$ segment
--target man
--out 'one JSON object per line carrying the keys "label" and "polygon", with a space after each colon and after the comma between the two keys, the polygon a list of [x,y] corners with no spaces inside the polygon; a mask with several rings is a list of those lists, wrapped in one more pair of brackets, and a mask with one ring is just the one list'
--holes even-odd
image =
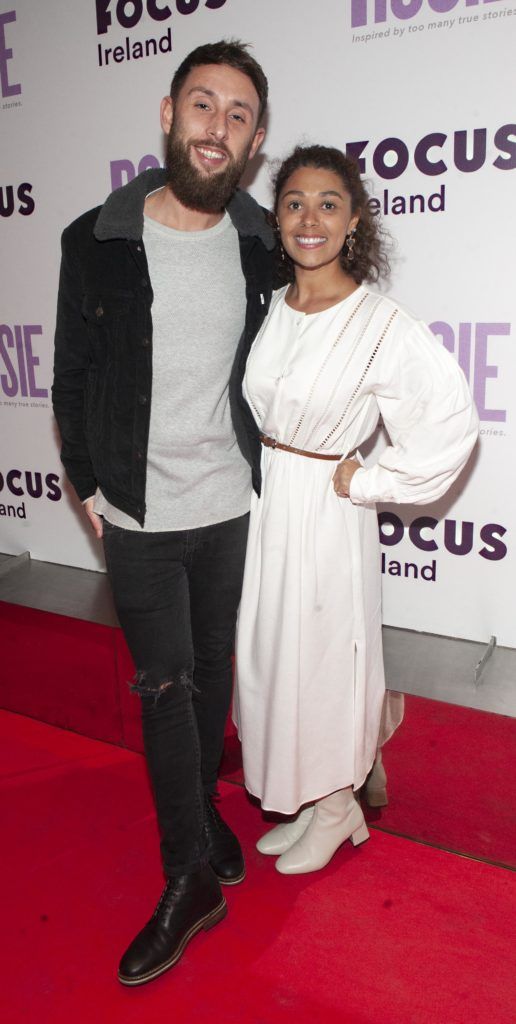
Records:
{"label": "man", "polygon": [[137,669],[134,687],[141,697],[145,749],[155,795],[167,883],[154,914],[123,955],[118,974],[121,983],[138,986],[173,966],[194,934],[217,923],[227,912],[220,885],[241,882],[246,872],[240,846],[213,803],[231,687],[231,654],[242,579],[251,485],[259,488],[259,438],[241,391],[246,355],[270,303],[274,235],[257,203],[236,187],[246,165],[261,145],[265,131],[260,125],[267,102],[267,79],[244,45],[225,41],[199,47],[183,60],[161,105],[161,124],[167,136],[166,169],[146,171],[65,229],[58,305],[53,403],[62,438],[62,460],[98,538],[102,536],[117,612]]}

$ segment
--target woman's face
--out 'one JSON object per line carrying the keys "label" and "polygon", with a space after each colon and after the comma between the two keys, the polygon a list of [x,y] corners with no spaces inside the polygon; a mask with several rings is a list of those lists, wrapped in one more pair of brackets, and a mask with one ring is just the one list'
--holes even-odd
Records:
{"label": "woman's face", "polygon": [[295,170],[285,183],[278,201],[277,218],[283,247],[296,265],[308,269],[329,265],[339,260],[346,236],[358,222],[359,216],[351,214],[351,200],[342,180],[336,172],[307,166]]}

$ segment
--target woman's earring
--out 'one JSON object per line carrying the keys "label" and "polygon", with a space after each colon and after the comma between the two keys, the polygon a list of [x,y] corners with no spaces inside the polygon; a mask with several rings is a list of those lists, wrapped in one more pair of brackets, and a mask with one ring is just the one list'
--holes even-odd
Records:
{"label": "woman's earring", "polygon": [[277,243],[279,247],[281,261],[285,263],[286,256],[281,239],[281,235],[280,232],[278,219],[276,217],[275,230],[277,239]]}
{"label": "woman's earring", "polygon": [[356,242],[356,228],[352,228],[350,232],[346,235],[345,242],[347,249],[346,255],[346,259],[349,263],[353,262],[354,258],[354,249]]}

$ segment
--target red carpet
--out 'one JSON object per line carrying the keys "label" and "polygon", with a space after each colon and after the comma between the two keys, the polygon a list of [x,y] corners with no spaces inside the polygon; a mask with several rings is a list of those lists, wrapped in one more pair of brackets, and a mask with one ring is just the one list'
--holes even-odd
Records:
{"label": "red carpet", "polygon": [[[383,758],[388,777],[389,806],[373,811],[364,803],[364,812],[369,822],[390,832],[516,868],[516,723],[515,719],[412,696],[405,696],[405,721],[384,749]],[[232,725],[228,727],[226,751],[221,774],[227,781],[242,783],[240,745]]]}
{"label": "red carpet", "polygon": [[[416,697],[406,697],[406,720],[384,752],[389,778],[389,808],[367,814],[381,829],[516,867],[516,773],[513,769],[516,747],[516,720]],[[0,648],[2,652],[2,706],[7,710],[138,751],[143,749],[138,700],[130,694],[127,682],[135,672],[121,630],[0,602]],[[223,776],[229,781],[242,781],[240,747],[230,727],[227,742]]]}
{"label": "red carpet", "polygon": [[272,859],[260,857],[253,844],[263,828],[261,816],[237,786],[222,783],[222,811],[241,837],[248,861],[248,877],[242,885],[226,891],[230,914],[216,929],[197,937],[175,970],[140,990],[124,990],[115,979],[117,957],[152,909],[161,887],[154,813],[142,759],[139,755],[4,712],[0,717],[4,857],[2,1020],[5,1024],[142,1023],[171,1020],[175,1024],[284,1024],[513,1024],[516,1019],[516,981],[514,973],[516,873],[462,858],[378,831],[357,851],[347,843],[324,872],[285,879],[275,872]]}
{"label": "red carpet", "polygon": [[120,629],[7,603],[0,601],[0,645],[2,653],[2,708],[98,739],[142,750],[142,744],[138,702],[131,699],[127,683],[135,672]]}

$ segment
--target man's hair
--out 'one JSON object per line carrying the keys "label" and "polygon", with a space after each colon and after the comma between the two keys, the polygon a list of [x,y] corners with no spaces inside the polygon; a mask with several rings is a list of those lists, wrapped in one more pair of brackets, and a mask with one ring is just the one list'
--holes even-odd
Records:
{"label": "man's hair", "polygon": [[213,64],[229,66],[240,71],[250,79],[258,95],[259,101],[258,124],[262,119],[267,105],[268,91],[268,84],[267,79],[260,65],[248,52],[248,45],[236,40],[222,40],[216,43],[205,44],[198,47],[186,56],[176,71],[171,82],[170,97],[175,101],[188,74],[195,67]]}

